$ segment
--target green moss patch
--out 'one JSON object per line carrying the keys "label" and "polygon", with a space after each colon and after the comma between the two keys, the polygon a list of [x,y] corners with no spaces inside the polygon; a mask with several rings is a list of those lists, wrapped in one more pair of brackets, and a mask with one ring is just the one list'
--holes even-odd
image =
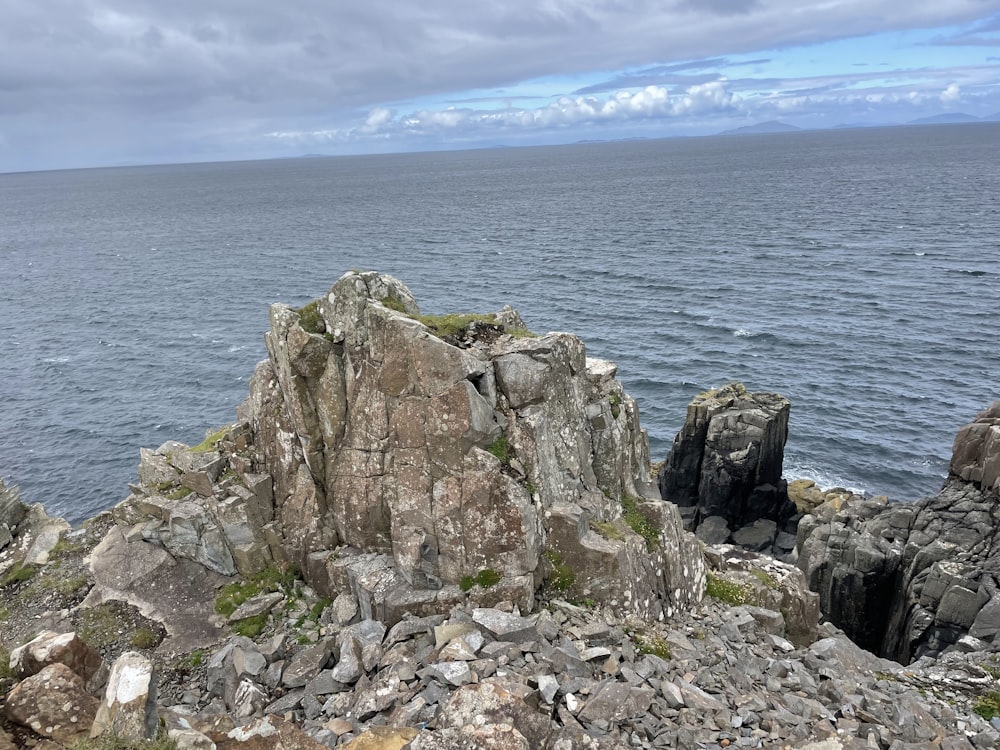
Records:
{"label": "green moss patch", "polygon": [[464,593],[470,590],[475,586],[479,586],[482,588],[490,588],[498,583],[501,579],[501,574],[494,570],[490,569],[482,569],[474,576],[464,576],[460,581],[460,588]]}
{"label": "green moss patch", "polygon": [[551,590],[561,592],[569,590],[575,582],[575,575],[569,565],[565,562],[560,554],[553,550],[548,550],[542,554],[553,570],[548,577],[548,585]]}
{"label": "green moss patch", "polygon": [[292,566],[283,570],[275,566],[271,566],[245,580],[222,587],[216,601],[216,611],[220,614],[227,616],[231,614],[245,601],[260,594],[281,590],[286,593],[291,593],[297,578],[297,572]]}
{"label": "green moss patch", "polygon": [[750,574],[760,581],[769,589],[776,590],[779,588],[779,583],[775,578],[765,571],[756,568],[750,569]]}
{"label": "green moss patch", "polygon": [[188,451],[197,453],[206,452],[216,450],[217,443],[225,438],[233,426],[227,425],[207,435],[203,441],[195,446],[190,447]]}
{"label": "green moss patch", "polygon": [[487,447],[487,451],[496,457],[503,465],[509,465],[514,454],[506,436],[502,434],[491,445]]}
{"label": "green moss patch", "polygon": [[640,511],[640,501],[636,498],[629,495],[623,495],[621,502],[625,522],[632,530],[646,541],[647,549],[651,551],[657,547],[659,541],[660,529]]}
{"label": "green moss patch", "polygon": [[606,539],[621,541],[625,540],[621,529],[613,523],[609,522],[603,522],[591,520],[589,524],[591,529]]}
{"label": "green moss patch", "polygon": [[1000,691],[991,691],[977,697],[973,705],[973,711],[979,715],[987,721],[1000,716]]}
{"label": "green moss patch", "polygon": [[401,313],[408,314],[402,302],[392,297],[386,297],[380,300],[380,302],[384,307]]}
{"label": "green moss patch", "polygon": [[705,594],[733,606],[753,603],[754,595],[751,587],[723,579],[709,573],[706,582]]}
{"label": "green moss patch", "polygon": [[326,332],[326,326],[319,310],[319,300],[315,300],[294,311],[299,315],[299,324],[307,333],[322,334]]}
{"label": "green moss patch", "polygon": [[14,584],[26,582],[32,578],[38,570],[38,566],[32,565],[24,565],[19,563],[12,567],[7,573],[0,582],[0,587],[5,587]]}

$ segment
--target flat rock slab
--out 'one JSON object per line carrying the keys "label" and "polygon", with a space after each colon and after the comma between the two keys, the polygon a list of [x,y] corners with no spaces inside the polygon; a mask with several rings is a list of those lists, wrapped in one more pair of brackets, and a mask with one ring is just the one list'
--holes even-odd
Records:
{"label": "flat rock slab", "polygon": [[533,621],[501,610],[485,608],[481,608],[473,610],[473,621],[479,625],[499,640],[520,643],[536,640],[539,636]]}
{"label": "flat rock slab", "polygon": [[271,592],[258,595],[244,601],[228,618],[228,622],[236,622],[243,619],[257,616],[269,611],[278,603],[284,599],[284,595],[280,592]]}
{"label": "flat rock slab", "polygon": [[88,607],[114,600],[123,601],[136,607],[144,616],[163,624],[168,636],[157,650],[168,653],[188,653],[217,644],[225,634],[221,627],[225,621],[214,613],[214,603],[218,587],[230,580],[190,560],[176,559],[161,547],[141,540],[129,541],[121,527],[113,527],[91,553],[90,566],[94,575],[95,585],[81,606]]}

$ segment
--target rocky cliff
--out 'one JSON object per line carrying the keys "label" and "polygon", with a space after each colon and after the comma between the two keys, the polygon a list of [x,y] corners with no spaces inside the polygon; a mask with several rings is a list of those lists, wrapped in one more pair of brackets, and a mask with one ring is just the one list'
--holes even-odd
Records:
{"label": "rocky cliff", "polygon": [[697,395],[688,406],[686,419],[659,474],[658,483],[662,499],[679,506],[687,527],[708,543],[722,543],[730,541],[777,555],[787,554],[793,549],[796,508],[788,499],[786,482],[782,477],[783,454],[788,432],[789,400],[775,393],[750,393],[741,383],[732,384]]}
{"label": "rocky cliff", "polygon": [[825,503],[799,523],[800,567],[806,573],[811,588],[819,593],[821,610],[863,647],[905,663],[957,649],[976,650],[995,644],[1000,633],[1000,402],[996,402],[956,435],[948,480],[938,495],[908,505],[887,503],[884,499]]}
{"label": "rocky cliff", "polygon": [[322,298],[299,310],[274,304],[265,340],[270,358],[258,366],[237,423],[194,447],[173,443],[143,453],[139,485],[117,512],[119,520],[176,556],[193,559],[223,575],[255,573],[273,560],[295,563],[316,589],[331,596],[350,588],[366,613],[392,623],[406,612],[433,613],[476,596],[482,605],[509,599],[530,612],[537,588],[547,581],[577,597],[621,607],[645,617],[662,618],[700,598],[705,574],[696,543],[683,533],[676,507],[659,500],[649,478],[647,441],[634,401],[623,391],[611,362],[587,358],[583,342],[568,333],[531,334],[513,309],[486,316],[423,316],[409,290],[395,278],[371,272],[345,274]]}
{"label": "rocky cliff", "polygon": [[[128,500],[73,531],[0,484],[0,649],[11,648],[8,671],[0,669],[0,747],[72,747],[84,735],[144,738],[164,730],[181,750],[388,748],[481,750],[770,747],[791,750],[984,750],[1000,743],[1000,692],[993,556],[999,404],[958,436],[949,493],[907,510],[797,483],[792,505],[780,473],[789,402],[732,385],[695,398],[659,483],[706,542],[731,540],[743,546],[701,543],[684,531],[678,507],[655,496],[635,404],[620,387],[612,363],[587,358],[582,342],[568,334],[532,335],[512,309],[492,315],[424,316],[402,282],[376,273],[350,273],[320,299],[300,309],[272,306],[267,360],[258,367],[236,423],[213,432],[198,446],[172,442],[142,452],[138,479]],[[818,595],[804,590],[804,572],[752,550],[787,551],[797,514],[826,499],[801,525],[802,566],[837,617],[878,647],[918,636],[945,653],[906,668],[861,650],[831,623],[818,624]]]}

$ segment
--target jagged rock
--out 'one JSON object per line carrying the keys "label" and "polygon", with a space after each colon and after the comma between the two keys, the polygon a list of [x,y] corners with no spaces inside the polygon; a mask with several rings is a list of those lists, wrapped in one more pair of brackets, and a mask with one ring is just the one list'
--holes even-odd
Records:
{"label": "jagged rock", "polygon": [[10,652],[10,668],[19,680],[37,673],[50,664],[62,663],[83,679],[88,690],[94,692],[101,687],[107,676],[107,668],[101,655],[73,632],[59,634],[46,630],[38,634],[34,639]]}
{"label": "jagged rock", "polygon": [[[256,369],[237,424],[209,437],[207,455],[177,443],[142,453],[141,486],[117,511],[120,518],[178,557],[193,559],[222,574],[253,572],[274,559],[300,565],[308,582],[325,596],[354,595],[362,618],[394,624],[404,613],[427,614],[445,611],[468,598],[488,607],[508,599],[527,612],[548,568],[542,554],[550,546],[570,565],[580,564],[579,585],[588,600],[612,601],[643,616],[663,617],[698,600],[703,582],[702,570],[673,507],[649,499],[648,446],[634,401],[623,392],[612,363],[587,358],[583,343],[573,335],[512,336],[524,324],[512,309],[503,310],[493,322],[473,322],[456,332],[435,334],[403,283],[391,277],[368,272],[345,274],[322,298],[300,310],[274,304],[265,340],[270,358]],[[653,529],[644,540],[620,520],[625,502],[637,503]],[[469,590],[462,581],[484,575],[501,580]],[[619,524],[609,538],[594,534],[590,524]],[[196,492],[180,499],[170,488],[180,483]],[[343,549],[354,550],[345,566],[335,556]],[[600,581],[587,585],[589,571],[600,571]]]}
{"label": "jagged rock", "polygon": [[810,643],[816,638],[820,617],[820,597],[809,588],[806,578],[798,568],[733,545],[715,545],[705,549],[706,560],[712,575],[730,584],[734,604],[756,606],[780,615],[784,622],[778,634],[787,636],[797,643]]}
{"label": "jagged rock", "polygon": [[293,724],[276,716],[265,716],[232,729],[225,735],[212,735],[218,750],[327,750],[326,746],[314,740]]}
{"label": "jagged rock", "polygon": [[156,675],[153,663],[146,657],[136,652],[125,652],[115,661],[111,669],[105,694],[99,706],[89,734],[93,738],[106,733],[127,740],[142,740],[154,738],[160,728],[156,701],[157,691]]}
{"label": "jagged rock", "polygon": [[86,692],[83,680],[62,663],[54,663],[17,684],[7,695],[5,702],[7,718],[16,723],[29,728],[39,735],[67,745],[87,735],[98,709],[99,701]]}
{"label": "jagged rock", "polygon": [[1000,495],[1000,401],[997,401],[978,415],[973,422],[961,428],[955,439],[950,467],[951,474],[965,481],[972,482],[986,492]]}
{"label": "jagged rock", "polygon": [[790,404],[784,397],[771,393],[749,393],[741,383],[732,384],[700,394],[689,404],[685,424],[675,437],[673,445],[658,478],[661,498],[684,508],[693,508],[692,529],[696,529],[704,519],[715,516],[723,518],[729,529],[738,529],[764,518],[782,525],[795,514],[796,508],[788,499],[786,484],[781,476]]}
{"label": "jagged rock", "polygon": [[531,748],[541,748],[545,746],[551,731],[548,715],[537,707],[537,695],[527,687],[517,682],[496,678],[491,678],[474,685],[467,685],[455,690],[439,718],[441,728],[470,729],[478,725],[503,724],[515,726]]}
{"label": "jagged rock", "polygon": [[994,463],[1000,460],[1000,443],[994,439],[1000,407],[998,401],[958,433],[953,451],[952,474],[938,495],[905,505],[886,503],[884,499],[823,503],[799,523],[799,565],[806,574],[811,588],[819,593],[821,609],[862,647],[906,663],[921,656],[942,654],[967,634],[995,643],[1000,597],[1000,547],[997,543],[1000,517],[1000,495],[991,482]]}
{"label": "jagged rock", "polygon": [[282,684],[289,688],[295,688],[304,686],[320,672],[329,660],[333,647],[333,641],[325,639],[318,643],[301,650],[297,652],[286,666],[282,678]]}
{"label": "jagged rock", "polygon": [[417,737],[419,731],[414,728],[373,727],[353,739],[343,746],[345,750],[401,750],[406,747],[410,747],[409,743]]}
{"label": "jagged rock", "polygon": [[27,506],[21,502],[17,486],[6,486],[0,477],[0,552],[12,542],[16,531],[18,527],[27,514],[28,510]]}

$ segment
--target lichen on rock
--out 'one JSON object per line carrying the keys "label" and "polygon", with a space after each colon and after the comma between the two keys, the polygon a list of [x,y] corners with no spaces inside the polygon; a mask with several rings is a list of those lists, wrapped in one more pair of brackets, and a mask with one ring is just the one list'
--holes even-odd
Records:
{"label": "lichen on rock", "polygon": [[[116,515],[144,538],[223,575],[255,573],[275,561],[299,567],[309,583],[329,597],[350,590],[365,614],[392,622],[404,612],[431,613],[474,596],[483,606],[509,599],[528,612],[549,569],[541,553],[550,548],[578,570],[574,594],[656,617],[700,598],[704,575],[696,542],[683,533],[676,508],[659,500],[649,478],[648,444],[633,400],[624,392],[611,362],[587,358],[584,343],[569,333],[529,334],[522,318],[509,307],[494,315],[423,316],[412,294],[400,280],[374,272],[343,275],[324,296],[297,311],[281,303],[271,306],[266,359],[256,369],[236,423],[198,451],[174,442],[143,453],[139,485]],[[590,525],[620,519],[627,497],[654,531],[641,537],[626,522],[618,539],[601,538]],[[494,586],[462,587],[462,581],[489,569],[500,577]]]}

